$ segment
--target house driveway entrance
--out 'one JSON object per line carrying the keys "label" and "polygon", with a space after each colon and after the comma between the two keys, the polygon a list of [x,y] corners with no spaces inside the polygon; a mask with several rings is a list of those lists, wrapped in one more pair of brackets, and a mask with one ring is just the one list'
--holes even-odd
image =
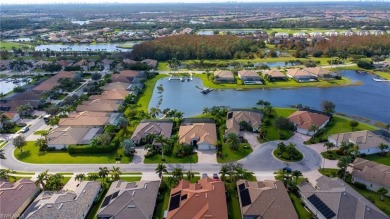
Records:
{"label": "house driveway entrance", "polygon": [[198,159],[198,163],[212,163],[216,164],[217,163],[216,150],[201,150],[203,151],[197,150]]}

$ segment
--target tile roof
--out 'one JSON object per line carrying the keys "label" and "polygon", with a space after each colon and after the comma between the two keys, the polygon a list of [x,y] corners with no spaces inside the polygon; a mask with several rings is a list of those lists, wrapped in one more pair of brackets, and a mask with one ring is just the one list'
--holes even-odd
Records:
{"label": "tile roof", "polygon": [[251,70],[240,70],[242,71],[238,71],[238,75],[241,77],[248,77],[261,79],[259,75],[255,72],[257,71]]}
{"label": "tile roof", "polygon": [[44,81],[40,84],[32,89],[35,91],[49,91],[53,89],[57,84],[58,86],[58,80],[61,78],[73,78],[75,77],[75,73],[73,72],[66,71],[62,71],[60,72],[48,79]]}
{"label": "tile roof", "polygon": [[157,66],[157,60],[149,59],[145,59],[141,61],[151,67],[156,68]]}
{"label": "tile roof", "polygon": [[378,147],[381,143],[388,144],[383,138],[378,135],[377,135],[370,131],[366,130],[362,131],[359,131],[351,132],[336,134],[329,136],[329,138],[335,141],[337,146],[338,145],[339,145],[343,142],[347,143],[351,142],[359,146],[359,149],[374,148]]}
{"label": "tile roof", "polygon": [[285,75],[281,72],[277,70],[263,70],[262,73],[265,77],[265,75],[269,75],[270,77],[279,78],[283,78],[287,76]]}
{"label": "tile roof", "polygon": [[158,181],[147,181],[131,182],[131,183],[119,180],[112,183],[105,197],[104,203],[100,208],[97,214],[97,218],[108,218],[123,219],[127,218],[146,219],[152,219],[156,201],[158,193],[160,182]]}
{"label": "tile roof", "polygon": [[106,124],[108,122],[109,118],[108,114],[105,112],[95,112],[86,111],[82,112],[74,113],[70,114],[68,118],[61,118],[58,124],[60,126],[102,126]]}
{"label": "tile roof", "polygon": [[85,218],[96,197],[100,190],[101,186],[100,182],[90,181],[82,181],[74,192],[72,191],[64,192],[66,191],[52,192],[44,192],[40,194],[23,214],[21,218],[31,219],[54,218]]}
{"label": "tile roof", "polygon": [[0,182],[0,215],[13,215],[17,213],[26,201],[33,198],[39,192],[39,188],[35,185],[34,181],[27,179],[23,178],[13,183],[7,182]]}
{"label": "tile roof", "polygon": [[361,195],[340,179],[336,178],[330,178],[322,176],[316,180],[316,184],[313,185],[306,181],[301,183],[298,187],[301,194],[303,196],[307,199],[312,196],[316,197],[320,200],[332,211],[336,214],[336,218],[342,218],[349,219],[347,218],[378,219],[388,219],[389,217],[385,216],[385,214],[368,200]]}
{"label": "tile roof", "polygon": [[83,101],[82,104],[77,106],[76,110],[77,112],[84,111],[106,112],[112,112],[117,111],[122,101],[120,100],[97,99],[96,99],[88,101]]}
{"label": "tile roof", "polygon": [[[263,181],[253,182],[245,180],[238,180],[237,185],[241,210],[243,217],[248,216],[255,216],[258,218],[266,219],[287,218],[291,219],[295,218],[298,219],[298,216],[291,201],[283,182],[279,181],[273,181],[269,180]],[[248,200],[243,201],[242,198],[250,199],[244,207],[243,203]],[[250,195],[241,197],[241,195],[245,193]]]}
{"label": "tile roof", "polygon": [[182,124],[179,129],[179,142],[182,143],[190,145],[192,140],[194,139],[198,139],[197,143],[200,144],[204,143],[212,145],[215,145],[217,140],[216,126],[215,123],[190,123],[188,124]]}
{"label": "tile roof", "polygon": [[181,180],[177,186],[171,190],[171,196],[167,215],[167,219],[199,218],[227,219],[228,217],[225,189],[224,183],[221,181],[215,181],[208,177],[200,179],[197,183],[191,183],[185,180]]}
{"label": "tile roof", "polygon": [[288,75],[292,77],[303,77],[312,76],[311,74],[298,68],[293,68],[295,69],[288,69],[286,73]]}
{"label": "tile roof", "polygon": [[232,72],[227,70],[218,70],[220,71],[215,71],[214,74],[215,77],[224,78],[234,79],[234,76]]}
{"label": "tile roof", "polygon": [[101,95],[93,95],[88,98],[91,100],[97,99],[114,100],[124,100],[130,92],[126,90],[122,90],[114,89],[113,90],[105,91],[103,91]]}
{"label": "tile roof", "polygon": [[100,128],[77,127],[64,126],[66,127],[58,127],[53,129],[48,133],[47,137],[48,141],[48,145],[60,145],[65,144],[63,145],[80,144],[88,144],[92,139],[100,130]]}
{"label": "tile roof", "polygon": [[239,134],[240,130],[240,122],[245,121],[255,129],[258,129],[259,125],[261,125],[261,121],[263,117],[262,113],[254,111],[250,111],[244,110],[246,111],[234,111],[228,112],[227,117],[228,117],[226,121],[226,129],[225,133],[232,133]]}
{"label": "tile roof", "polygon": [[366,181],[378,184],[388,188],[390,188],[390,166],[388,166],[371,161],[363,159],[364,158],[356,158],[352,164],[351,165],[353,169],[352,174],[353,176],[358,178],[363,179]]}
{"label": "tile roof", "polygon": [[334,73],[330,71],[321,67],[312,67],[308,68],[305,68],[302,70],[316,76],[322,76],[331,74]]}
{"label": "tile roof", "polygon": [[119,74],[119,75],[127,77],[138,77],[141,73],[140,71],[128,70],[122,70],[124,71],[120,71]]}
{"label": "tile roof", "polygon": [[325,115],[313,112],[305,111],[296,111],[288,117],[289,120],[295,124],[296,124],[298,128],[309,130],[311,126],[321,127],[323,125],[330,119],[330,117]]}
{"label": "tile roof", "polygon": [[103,85],[103,90],[107,90],[106,91],[117,89],[118,90],[127,90],[128,86],[129,88],[130,83],[120,82],[116,82],[112,83],[109,83],[104,86]]}
{"label": "tile roof", "polygon": [[164,121],[157,120],[159,121],[142,121],[136,128],[131,138],[134,141],[139,141],[143,138],[144,138],[149,134],[154,134],[158,135],[160,134],[167,138],[170,138],[172,133],[173,123],[172,121]]}

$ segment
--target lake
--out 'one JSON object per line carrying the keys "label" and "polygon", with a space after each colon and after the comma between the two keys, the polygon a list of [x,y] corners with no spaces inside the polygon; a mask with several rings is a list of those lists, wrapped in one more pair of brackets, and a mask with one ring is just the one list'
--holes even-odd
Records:
{"label": "lake", "polygon": [[[352,79],[354,81],[362,81],[364,85],[358,86],[337,87],[329,88],[315,88],[279,89],[254,89],[243,91],[239,91],[231,89],[215,90],[206,95],[202,94],[198,87],[203,88],[202,80],[195,78],[189,82],[182,82],[178,80],[174,80],[170,81],[166,78],[160,79],[156,84],[149,107],[157,107],[161,109],[170,108],[183,112],[185,116],[193,116],[202,113],[203,107],[222,106],[229,106],[234,108],[245,107],[255,107],[258,100],[261,99],[269,101],[273,106],[280,107],[287,107],[300,103],[305,106],[309,106],[314,109],[320,109],[320,105],[323,100],[329,100],[336,104],[336,112],[365,117],[378,121],[390,123],[390,82],[376,82],[372,80],[373,76],[368,74],[361,74],[354,71],[340,71],[342,75]],[[156,86],[163,85],[164,91],[159,93]]]}
{"label": "lake", "polygon": [[[2,78],[4,79],[0,79],[0,93],[6,94],[14,89],[14,87],[21,86],[25,85],[27,83],[25,82],[24,82],[19,79],[18,78],[19,83],[13,83],[14,79],[8,78]],[[28,80],[30,80],[29,78]]]}
{"label": "lake", "polygon": [[123,44],[113,43],[102,43],[100,44],[56,44],[40,45],[35,47],[35,50],[42,51],[46,51],[47,48],[53,51],[61,51],[61,49],[66,48],[71,48],[73,52],[74,51],[89,51],[86,49],[91,49],[92,51],[101,50],[106,50],[107,52],[120,51],[126,52],[127,51],[131,51],[131,49],[129,49],[117,48],[118,45],[122,45]]}
{"label": "lake", "polygon": [[79,20],[74,20],[76,21],[71,21],[71,23],[76,24],[82,25],[87,24],[88,24],[91,22],[88,20],[83,21]]}

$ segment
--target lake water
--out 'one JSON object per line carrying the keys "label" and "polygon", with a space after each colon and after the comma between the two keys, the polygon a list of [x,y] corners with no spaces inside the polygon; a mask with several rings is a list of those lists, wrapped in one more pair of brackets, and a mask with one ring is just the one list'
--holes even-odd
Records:
{"label": "lake water", "polygon": [[14,89],[14,87],[21,86],[22,86],[26,84],[26,82],[24,82],[19,79],[19,83],[13,83],[14,79],[8,78],[6,79],[0,79],[0,93],[6,94]]}
{"label": "lake water", "polygon": [[127,49],[119,48],[117,46],[122,44],[108,43],[102,43],[100,44],[56,44],[40,45],[35,47],[35,50],[46,51],[47,48],[53,51],[61,51],[62,48],[71,48],[73,52],[74,51],[89,51],[86,49],[91,49],[92,51],[101,50],[105,49],[107,52],[120,51],[126,52],[127,51],[131,51],[131,49]]}
{"label": "lake water", "polygon": [[71,21],[71,23],[76,24],[82,25],[87,24],[91,23],[90,22],[89,20],[81,21],[82,20],[77,20],[75,21]]}
{"label": "lake water", "polygon": [[243,107],[255,107],[258,100],[261,99],[269,101],[273,106],[280,107],[287,107],[300,103],[305,106],[309,106],[314,109],[320,109],[320,105],[323,100],[329,100],[335,103],[337,112],[352,115],[360,116],[387,123],[390,123],[390,82],[376,82],[372,80],[373,75],[365,74],[360,74],[353,71],[340,71],[342,75],[352,79],[354,81],[362,81],[364,85],[358,86],[337,87],[329,88],[308,88],[286,89],[255,89],[243,91],[239,91],[231,89],[219,90],[215,90],[206,95],[202,94],[198,87],[203,88],[202,80],[195,78],[189,82],[183,82],[176,80],[169,81],[168,78],[161,79],[156,83],[156,87],[162,85],[164,90],[161,94],[155,87],[149,107],[159,107],[160,109],[169,108],[176,109],[184,113],[185,116],[193,116],[202,113],[203,107],[222,106],[228,106],[236,108]]}

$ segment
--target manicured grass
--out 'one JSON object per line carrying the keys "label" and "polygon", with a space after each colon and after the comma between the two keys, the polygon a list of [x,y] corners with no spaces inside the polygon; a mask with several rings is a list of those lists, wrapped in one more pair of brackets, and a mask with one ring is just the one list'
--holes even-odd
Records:
{"label": "manicured grass", "polygon": [[385,79],[390,80],[390,73],[389,72],[385,72],[375,71],[373,73]]}
{"label": "manicured grass", "polygon": [[0,142],[0,149],[4,147],[8,142],[9,141],[2,141],[4,142]]}
{"label": "manicured grass", "polygon": [[297,111],[297,109],[291,108],[274,108],[275,112],[276,112],[277,116],[286,117],[290,116],[290,115],[296,111]]}
{"label": "manicured grass", "polygon": [[1,47],[5,47],[5,50],[12,50],[12,47],[19,48],[23,49],[23,46],[26,46],[30,48],[32,47],[31,45],[20,43],[14,42],[4,41],[0,41],[0,43]]}
{"label": "manicured grass", "polygon": [[225,194],[227,195],[228,215],[229,219],[240,219],[242,218],[241,213],[239,198],[236,190],[232,190],[234,191],[229,191]]}
{"label": "manicured grass", "polygon": [[337,172],[338,174],[339,169],[333,168],[319,168],[318,171],[323,175],[330,177],[337,177]]}
{"label": "manicured grass", "polygon": [[161,158],[161,154],[155,155],[144,159],[144,163],[146,164],[150,164],[167,163],[197,163],[198,161],[198,157],[196,153],[195,153],[190,156],[189,156],[182,158],[175,157],[171,155],[170,156],[164,155],[164,157],[165,161],[162,161]]}
{"label": "manicured grass", "polygon": [[145,111],[148,111],[148,106],[153,93],[154,88],[157,81],[162,78],[167,77],[169,76],[167,75],[156,75],[154,78],[150,79],[145,82],[145,89],[143,93],[140,97],[137,103],[139,106],[140,104],[140,108]]}
{"label": "manicured grass", "polygon": [[[52,163],[59,164],[101,164],[114,163],[116,162],[115,158],[121,154],[123,155],[123,149],[118,149],[118,151],[114,153],[90,154],[86,154],[72,155],[67,152],[58,151],[54,152],[40,152],[38,147],[34,145],[34,142],[27,142],[26,146],[23,147],[23,152],[20,152],[19,149],[15,149],[14,154],[15,157],[22,162],[40,164],[48,164]],[[121,163],[130,163],[132,158],[127,156],[122,156]]]}
{"label": "manicured grass", "polygon": [[131,182],[140,181],[141,179],[141,177],[120,177],[120,179],[127,182]]}
{"label": "manicured grass", "polygon": [[[334,125],[329,128],[326,133],[328,136],[334,134],[346,132],[351,132],[352,130],[349,124],[349,121],[350,123],[351,119],[345,117],[339,116],[335,116],[333,117],[334,123]],[[378,129],[374,126],[365,123],[359,122],[359,126],[354,129],[354,131],[369,130],[374,130]]]}
{"label": "manicured grass", "polygon": [[338,155],[337,152],[339,150],[331,150],[328,152],[329,151],[322,152],[320,153],[322,157],[330,160],[338,160],[340,157],[339,153]]}
{"label": "manicured grass", "polygon": [[66,185],[67,183],[71,178],[72,177],[65,177],[60,181],[64,184],[62,185]]}
{"label": "manicured grass", "polygon": [[338,80],[321,81],[317,82],[311,82],[299,83],[295,81],[290,79],[287,81],[269,82],[267,81],[265,85],[254,85],[232,84],[216,84],[208,79],[206,74],[194,74],[194,77],[197,77],[201,79],[205,87],[216,89],[250,89],[273,88],[288,88],[311,87],[329,87],[342,86],[353,85],[353,84],[350,79],[343,77],[342,79]]}
{"label": "manicured grass", "polygon": [[271,125],[267,126],[267,130],[265,138],[265,139],[261,141],[265,141],[264,142],[268,141],[281,140],[281,135],[285,136],[284,137],[284,139],[288,139],[291,138],[294,133],[289,131],[277,129],[274,124],[275,118],[279,116],[282,117],[287,117],[297,110],[296,109],[290,108],[275,108],[276,115],[272,118],[270,120],[270,124]]}
{"label": "manicured grass", "polygon": [[378,163],[384,164],[385,165],[390,166],[390,156],[388,153],[386,156],[382,156],[378,154],[374,154],[372,155],[368,155],[363,158],[365,159],[377,162]]}
{"label": "manicured grass", "polygon": [[253,151],[252,147],[248,146],[249,147],[243,148],[241,145],[238,150],[232,150],[229,146],[228,144],[224,143],[222,145],[222,150],[223,158],[217,156],[217,159],[218,163],[226,163],[228,162],[237,161],[247,156]]}
{"label": "manicured grass", "polygon": [[312,218],[311,213],[306,210],[302,204],[302,202],[300,198],[296,195],[293,193],[289,193],[289,196],[297,213],[299,218],[302,219],[308,219]]}
{"label": "manicured grass", "polygon": [[61,94],[54,99],[58,100],[63,100],[66,96],[67,98],[68,94],[63,93]]}
{"label": "manicured grass", "polygon": [[[153,217],[155,219],[164,219],[164,211],[168,209],[169,200],[170,196],[170,189],[168,188],[161,188],[161,186],[159,190],[159,194],[157,197],[156,204]],[[164,178],[163,180],[165,180]]]}
{"label": "manicured grass", "polygon": [[160,70],[165,70],[166,71],[171,69],[169,68],[167,62],[158,62],[158,66],[157,69]]}
{"label": "manicured grass", "polygon": [[381,201],[380,199],[380,195],[376,192],[368,190],[358,188],[352,184],[348,184],[363,196],[369,200],[377,207],[380,209],[389,216],[390,216],[390,197],[386,196],[385,195],[384,201]]}
{"label": "manicured grass", "polygon": [[279,154],[279,150],[277,149],[276,148],[273,152],[274,157],[275,157],[280,160],[288,162],[295,162],[299,161],[303,159],[303,155],[299,150],[295,149],[296,156],[295,156],[296,158],[289,159],[288,156],[287,152],[284,152],[280,157]]}
{"label": "manicured grass", "polygon": [[15,182],[19,180],[24,178],[27,179],[31,179],[31,177],[26,177],[14,176],[10,176],[9,178],[9,182]]}
{"label": "manicured grass", "polygon": [[35,175],[35,173],[33,172],[17,172],[17,171],[13,174],[26,175]]}
{"label": "manicured grass", "polygon": [[58,172],[58,174],[65,175],[73,175],[73,173],[71,172]]}
{"label": "manicured grass", "polygon": [[45,133],[49,132],[49,130],[38,130],[40,131],[36,131],[35,130],[34,135],[41,135]]}

